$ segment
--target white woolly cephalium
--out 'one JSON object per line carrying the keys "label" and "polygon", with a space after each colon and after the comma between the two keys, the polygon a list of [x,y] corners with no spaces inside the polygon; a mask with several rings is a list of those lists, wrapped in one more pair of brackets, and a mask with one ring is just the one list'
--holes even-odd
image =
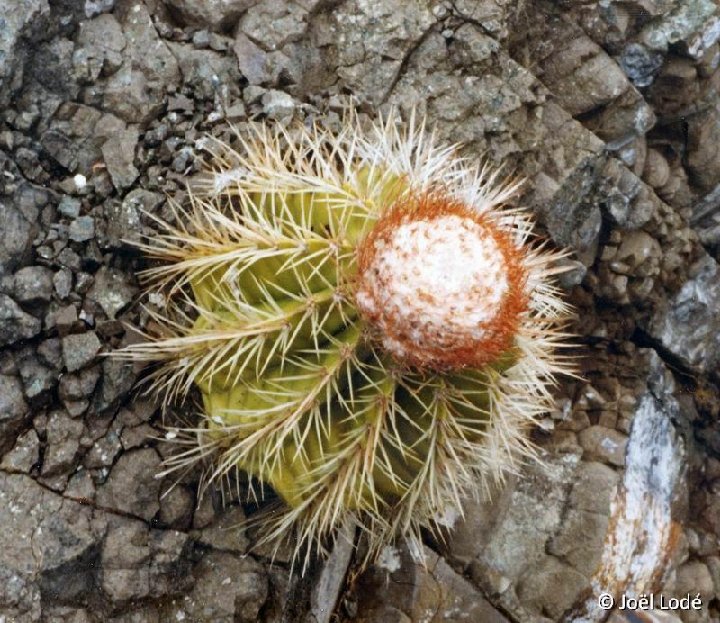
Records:
{"label": "white woolly cephalium", "polygon": [[534,453],[526,435],[535,418],[551,406],[549,387],[558,373],[569,371],[565,359],[555,354],[564,337],[560,327],[569,312],[551,281],[558,254],[532,241],[530,218],[523,212],[502,207],[517,192],[517,184],[500,183],[488,167],[477,167],[456,156],[456,148],[439,145],[421,122],[402,127],[392,118],[364,132],[353,119],[334,135],[320,129],[255,127],[250,138],[239,136],[237,148],[212,141],[208,172],[194,181],[187,205],[172,204],[173,224],[158,221],[164,233],[139,246],[163,264],[143,272],[149,287],[169,291],[169,309],[155,319],[165,332],[126,349],[120,356],[157,364],[151,375],[153,387],[170,401],[198,386],[204,400],[203,424],[193,434],[190,447],[168,461],[176,469],[203,457],[211,460],[210,480],[239,467],[274,488],[284,502],[282,510],[266,516],[268,538],[294,537],[298,550],[324,547],[346,522],[355,522],[365,531],[371,555],[395,536],[414,538],[453,508],[461,512],[463,501]]}

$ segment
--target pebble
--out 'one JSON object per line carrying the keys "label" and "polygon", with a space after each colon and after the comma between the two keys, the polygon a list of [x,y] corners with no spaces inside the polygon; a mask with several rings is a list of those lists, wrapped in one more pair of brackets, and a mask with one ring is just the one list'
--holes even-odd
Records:
{"label": "pebble", "polygon": [[627,443],[627,437],[623,434],[616,430],[610,429],[597,425],[593,425],[579,433],[578,440],[584,451],[583,459],[596,460],[618,466],[623,466],[625,461],[625,450]]}
{"label": "pebble", "polygon": [[72,272],[66,268],[62,268],[54,274],[52,280],[55,291],[59,299],[64,300],[69,296],[72,288]]}
{"label": "pebble", "polygon": [[14,276],[14,296],[17,301],[22,304],[33,304],[50,301],[53,289],[53,273],[50,269],[39,266],[29,266],[19,270]]}
{"label": "pebble", "polygon": [[65,216],[73,219],[79,216],[81,205],[80,201],[70,196],[64,195],[61,199],[58,205],[58,211]]}
{"label": "pebble", "polygon": [[62,343],[63,359],[68,372],[73,372],[86,366],[95,360],[97,354],[101,347],[101,344],[96,335],[92,330],[84,333],[69,335],[62,338]]}
{"label": "pebble", "polygon": [[295,102],[291,96],[284,92],[276,90],[270,90],[263,94],[261,98],[262,110],[270,119],[279,120],[285,120],[292,116],[295,109]]}
{"label": "pebble", "polygon": [[76,218],[70,225],[68,236],[72,241],[83,242],[93,239],[95,235],[95,228],[94,219],[89,216],[84,216]]}
{"label": "pebble", "polygon": [[18,438],[13,449],[5,455],[0,463],[0,469],[13,472],[30,473],[31,469],[39,460],[40,441],[34,429],[30,429]]}
{"label": "pebble", "polygon": [[139,176],[139,170],[133,165],[139,135],[137,129],[126,129],[110,137],[102,146],[102,153],[107,170],[116,189],[123,190],[132,185]]}
{"label": "pebble", "polygon": [[40,333],[41,327],[40,320],[22,310],[14,300],[5,294],[0,294],[0,346],[11,344],[23,339],[31,338]]}
{"label": "pebble", "polygon": [[22,384],[18,378],[4,374],[0,374],[0,448],[9,440],[11,444],[14,438],[13,434],[28,413],[29,409],[23,395]]}
{"label": "pebble", "polygon": [[119,270],[103,267],[94,275],[94,282],[88,293],[88,298],[97,302],[101,307],[109,319],[114,319],[119,312],[130,303],[137,290],[137,288],[129,283],[127,275]]}

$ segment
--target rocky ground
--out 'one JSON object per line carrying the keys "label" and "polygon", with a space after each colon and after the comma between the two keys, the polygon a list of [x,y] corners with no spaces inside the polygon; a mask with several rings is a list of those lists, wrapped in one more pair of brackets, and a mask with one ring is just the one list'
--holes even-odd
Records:
{"label": "rocky ground", "polygon": [[[595,606],[601,591],[701,596],[702,608],[674,614],[684,621],[716,621],[720,615],[720,270],[720,7],[712,0],[118,0],[3,0],[0,11],[0,622],[309,622],[600,621],[607,615]],[[300,578],[281,554],[272,566],[261,550],[246,554],[255,534],[236,529],[248,509],[212,493],[198,500],[197,474],[156,479],[169,450],[157,404],[132,389],[142,372],[101,355],[133,339],[123,323],[146,327],[149,319],[138,303],[162,307],[162,298],[140,298],[136,273],[145,262],[127,243],[153,231],[148,213],[166,214],[166,194],[182,199],[187,178],[202,167],[205,135],[227,136],[231,123],[242,129],[250,118],[280,123],[316,119],[335,125],[350,100],[368,117],[395,104],[403,113],[415,104],[444,139],[464,142],[467,155],[506,164],[528,179],[522,201],[536,213],[543,232],[575,253],[562,284],[577,311],[581,378],[561,381],[556,408],[536,434],[546,466],[531,465],[485,503],[473,503],[442,543],[428,537],[425,568],[401,548],[388,548],[378,565],[359,575],[347,547],[339,544],[328,562]]]}

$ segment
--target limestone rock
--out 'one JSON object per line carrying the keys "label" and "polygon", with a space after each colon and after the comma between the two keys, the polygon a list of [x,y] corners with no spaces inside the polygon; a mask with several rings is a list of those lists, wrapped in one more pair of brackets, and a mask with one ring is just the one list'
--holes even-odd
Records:
{"label": "limestone rock", "polygon": [[3,448],[11,447],[14,441],[13,434],[21,425],[29,410],[24,398],[20,380],[15,377],[6,375],[0,375],[0,449]]}
{"label": "limestone rock", "polygon": [[21,42],[22,37],[29,25],[42,15],[49,13],[49,7],[46,0],[11,0],[0,9],[0,107],[4,107],[9,99],[22,82],[22,70],[23,64]]}
{"label": "limestone rock", "polygon": [[90,331],[85,333],[69,335],[62,339],[63,358],[67,372],[74,372],[86,366],[93,361],[101,347],[101,344],[94,332]]}
{"label": "limestone rock", "polygon": [[194,590],[175,606],[174,620],[191,620],[196,621],[211,620],[218,623],[254,623],[257,619],[258,613],[267,598],[268,590],[268,580],[260,565],[250,558],[239,558],[228,553],[212,552],[205,555],[193,570],[196,580]]}
{"label": "limestone rock", "polygon": [[49,302],[52,294],[53,288],[52,279],[53,275],[52,271],[47,268],[39,266],[28,266],[15,273],[14,278],[14,296],[17,301],[22,304],[29,304],[45,302]]}
{"label": "limestone rock", "polygon": [[98,303],[102,308],[108,318],[114,319],[118,313],[130,303],[137,290],[137,288],[129,282],[128,276],[115,269],[103,267],[96,274],[93,284],[88,293],[88,297]]}
{"label": "limestone rock", "polygon": [[387,568],[377,567],[363,577],[358,596],[358,621],[369,623],[380,620],[403,621],[400,612],[413,622],[427,621],[429,616],[447,623],[452,623],[470,620],[491,623],[507,623],[507,619],[490,604],[466,579],[455,573],[445,561],[425,548],[426,566],[413,561],[407,550],[397,551],[395,560]]}
{"label": "limestone rock", "polygon": [[152,519],[160,508],[159,501],[160,482],[155,476],[160,470],[160,458],[154,449],[147,448],[124,453],[115,463],[105,484],[98,489],[97,496],[98,504],[137,516],[146,520]]}
{"label": "limestone rock", "polygon": [[41,324],[38,319],[22,310],[13,299],[4,294],[0,294],[0,346],[4,346],[25,339],[33,337],[39,333],[41,329]]}
{"label": "limestone rock", "polygon": [[164,0],[170,9],[178,14],[184,24],[201,27],[206,27],[212,30],[225,30],[232,27],[246,10],[255,4],[254,0]]}
{"label": "limestone rock", "polygon": [[584,456],[591,460],[599,460],[613,465],[620,466],[624,465],[627,437],[618,431],[597,425],[594,425],[580,432],[579,437],[579,441],[585,452]]}
{"label": "limestone rock", "polygon": [[679,357],[688,365],[704,372],[715,370],[720,362],[720,316],[717,312],[720,307],[720,272],[716,262],[708,256],[699,261],[693,269],[693,275],[664,307],[657,311],[650,324],[650,330],[653,336],[657,337],[665,348]]}

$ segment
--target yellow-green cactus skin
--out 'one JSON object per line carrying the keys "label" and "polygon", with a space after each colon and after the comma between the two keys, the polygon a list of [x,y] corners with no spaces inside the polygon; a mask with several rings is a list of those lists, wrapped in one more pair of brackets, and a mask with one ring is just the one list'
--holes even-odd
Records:
{"label": "yellow-green cactus skin", "polygon": [[195,457],[210,458],[213,478],[238,468],[273,487],[286,506],[270,523],[270,538],[293,535],[299,547],[312,544],[321,550],[347,522],[356,522],[368,534],[371,554],[397,536],[414,538],[450,513],[461,513],[463,501],[534,453],[526,431],[551,404],[548,388],[567,365],[555,352],[565,337],[559,329],[569,312],[551,281],[558,254],[532,241],[530,220],[524,212],[503,207],[517,192],[517,185],[498,183],[496,176],[457,157],[455,148],[439,145],[420,122],[403,126],[392,118],[365,131],[352,119],[341,132],[256,127],[233,147],[215,141],[209,145],[208,171],[190,184],[190,199],[183,206],[172,203],[173,222],[158,221],[164,232],[141,245],[146,254],[163,262],[144,272],[149,288],[167,292],[169,309],[154,318],[164,331],[126,349],[123,356],[156,363],[153,387],[173,400],[197,387],[202,395],[203,423],[195,433],[198,446],[174,459],[178,466]]}

